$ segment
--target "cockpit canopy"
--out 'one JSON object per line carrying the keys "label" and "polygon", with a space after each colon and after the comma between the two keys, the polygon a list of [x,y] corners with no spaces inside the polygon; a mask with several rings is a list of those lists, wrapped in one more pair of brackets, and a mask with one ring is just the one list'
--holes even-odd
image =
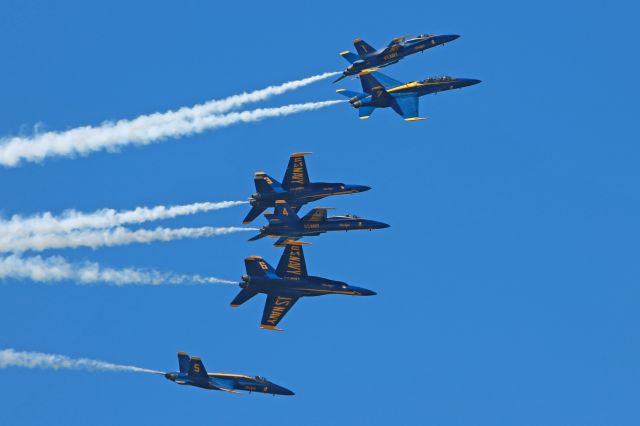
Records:
{"label": "cockpit canopy", "polygon": [[350,214],[345,215],[334,216],[332,217],[338,218],[355,219],[362,219],[359,216]]}
{"label": "cockpit canopy", "polygon": [[256,381],[265,383],[269,381],[265,378],[266,377],[261,376],[255,376]]}
{"label": "cockpit canopy", "polygon": [[427,34],[420,34],[415,37],[408,40],[406,41],[420,40],[432,37],[435,35]]}
{"label": "cockpit canopy", "polygon": [[430,77],[422,81],[422,83],[430,83],[445,82],[449,82],[454,80],[454,77],[448,76],[437,76],[433,77]]}

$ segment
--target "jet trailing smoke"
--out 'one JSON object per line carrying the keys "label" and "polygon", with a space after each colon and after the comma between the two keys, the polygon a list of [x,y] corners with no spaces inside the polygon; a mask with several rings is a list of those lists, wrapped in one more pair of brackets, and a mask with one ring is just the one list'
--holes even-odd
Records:
{"label": "jet trailing smoke", "polygon": [[79,358],[75,359],[63,355],[32,352],[15,351],[14,349],[4,349],[0,351],[0,368],[20,367],[32,369],[36,368],[60,370],[60,369],[75,370],[98,371],[108,371],[131,372],[146,373],[163,374],[163,372],[134,366],[116,364],[84,358]]}
{"label": "jet trailing smoke", "polygon": [[81,285],[92,285],[102,283],[116,286],[135,285],[152,285],[150,286],[193,284],[197,285],[214,284],[237,284],[237,282],[208,276],[179,274],[157,271],[152,269],[130,268],[123,268],[119,269],[104,267],[94,262],[85,262],[77,264],[70,263],[60,256],[54,256],[46,258],[39,256],[24,258],[15,254],[0,258],[0,280],[7,279],[27,279],[31,281],[50,284],[68,281]]}
{"label": "jet trailing smoke", "polygon": [[52,156],[65,156],[86,155],[92,152],[103,150],[114,150],[127,145],[146,145],[168,138],[176,138],[238,123],[258,121],[263,119],[284,116],[306,111],[311,111],[339,103],[340,101],[315,102],[238,112],[220,115],[247,103],[262,101],[272,96],[296,89],[339,73],[331,72],[247,93],[232,96],[227,98],[173,111],[140,116],[131,120],[120,120],[116,122],[105,122],[98,126],[84,126],[61,132],[47,132],[30,137],[11,137],[0,140],[0,164],[6,166],[16,166],[25,161],[38,162]]}
{"label": "jet trailing smoke", "polygon": [[132,210],[118,211],[111,209],[103,209],[90,213],[85,213],[74,210],[65,211],[59,216],[55,216],[49,212],[42,213],[27,217],[15,215],[8,220],[0,220],[0,235],[10,235],[13,239],[35,234],[65,233],[80,229],[92,229],[111,228],[126,224],[139,224],[144,222],[174,218],[180,216],[222,209],[248,203],[244,201],[224,201],[222,202],[203,202],[184,205],[145,207],[138,207]]}
{"label": "jet trailing smoke", "polygon": [[149,243],[157,241],[169,241],[188,238],[200,238],[249,231],[257,231],[257,228],[230,227],[164,228],[130,230],[122,226],[106,230],[80,230],[62,234],[38,234],[15,238],[10,235],[0,236],[0,252],[23,252],[28,250],[41,251],[48,249],[87,247],[92,248],[118,246],[136,243]]}

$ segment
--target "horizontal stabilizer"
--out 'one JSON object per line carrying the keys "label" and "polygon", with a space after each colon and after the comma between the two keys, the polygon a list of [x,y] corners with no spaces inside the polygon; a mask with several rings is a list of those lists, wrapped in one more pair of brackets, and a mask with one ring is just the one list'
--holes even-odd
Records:
{"label": "horizontal stabilizer", "polygon": [[266,233],[262,232],[250,238],[248,241],[256,241],[260,239],[264,238],[268,235]]}
{"label": "horizontal stabilizer", "polygon": [[354,63],[356,61],[360,59],[359,56],[349,51],[344,51],[340,53],[341,56],[350,63]]}
{"label": "horizontal stabilizer", "polygon": [[249,300],[257,294],[255,291],[247,289],[242,289],[238,295],[233,299],[231,303],[230,302],[231,307],[237,307]]}
{"label": "horizontal stabilizer", "polygon": [[359,118],[362,119],[368,119],[373,113],[376,108],[374,107],[368,106],[364,106],[366,107],[360,107],[358,111],[359,113]]}
{"label": "horizontal stabilizer", "polygon": [[256,207],[254,206],[248,213],[244,219],[242,224],[249,224],[265,210],[265,208],[260,207]]}
{"label": "horizontal stabilizer", "polygon": [[354,97],[358,97],[358,98],[367,96],[366,95],[366,94],[361,93],[344,89],[337,89],[336,92],[350,99]]}

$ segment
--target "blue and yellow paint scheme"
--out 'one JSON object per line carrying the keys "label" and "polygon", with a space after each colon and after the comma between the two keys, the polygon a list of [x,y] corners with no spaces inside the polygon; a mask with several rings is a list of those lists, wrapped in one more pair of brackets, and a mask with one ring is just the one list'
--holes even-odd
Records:
{"label": "blue and yellow paint scheme", "polygon": [[355,76],[363,72],[374,70],[394,64],[405,57],[415,53],[422,52],[433,47],[440,46],[459,38],[459,35],[420,35],[416,37],[406,36],[398,37],[394,39],[383,49],[376,49],[361,39],[356,39],[353,43],[356,49],[357,54],[347,51],[340,52],[340,55],[351,64],[343,71],[343,75],[333,82],[335,83],[348,76]]}
{"label": "blue and yellow paint scheme", "polygon": [[266,294],[267,298],[262,317],[260,328],[281,331],[277,326],[278,324],[301,297],[319,296],[333,294],[356,296],[369,296],[377,294],[370,290],[350,285],[344,282],[308,275],[302,245],[307,243],[296,241],[285,241],[285,250],[275,270],[261,256],[252,256],[245,259],[246,274],[242,276],[240,284],[241,290],[231,303],[231,307],[238,307],[259,293]]}
{"label": "blue and yellow paint scheme", "polygon": [[263,377],[259,376],[250,377],[246,375],[222,373],[207,373],[203,363],[199,357],[190,357],[184,352],[178,352],[179,372],[170,372],[164,373],[165,378],[178,384],[183,385],[188,385],[210,390],[218,390],[238,394],[238,390],[263,393],[277,395],[295,395],[292,391],[269,381]]}
{"label": "blue and yellow paint scheme", "polygon": [[348,98],[351,105],[359,111],[359,119],[368,119],[376,108],[386,108],[390,107],[406,121],[424,120],[419,114],[419,97],[444,91],[458,89],[480,83],[480,80],[474,79],[455,78],[448,76],[428,78],[424,80],[403,83],[379,72],[372,71],[361,75],[360,79],[364,93],[355,92],[343,89],[336,90],[338,93]]}
{"label": "blue and yellow paint scheme", "polygon": [[368,230],[388,228],[389,224],[366,219],[351,215],[327,217],[328,208],[314,208],[301,219],[285,200],[276,200],[274,212],[263,213],[269,224],[261,228],[259,234],[248,240],[253,241],[266,237],[279,238],[273,246],[284,247],[284,242],[288,240],[298,240],[304,237],[317,236],[323,233],[334,231]]}
{"label": "blue and yellow paint scheme", "polygon": [[309,152],[292,153],[282,183],[263,172],[256,172],[254,180],[256,191],[249,199],[252,208],[243,221],[244,225],[250,223],[264,211],[268,208],[274,207],[277,200],[287,201],[293,211],[297,212],[302,205],[333,195],[350,194],[367,191],[370,187],[362,185],[350,185],[342,183],[310,182],[305,157]]}

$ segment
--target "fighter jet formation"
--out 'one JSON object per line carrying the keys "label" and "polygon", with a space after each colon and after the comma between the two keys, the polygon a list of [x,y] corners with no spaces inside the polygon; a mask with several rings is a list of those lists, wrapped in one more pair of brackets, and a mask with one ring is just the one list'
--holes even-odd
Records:
{"label": "fighter jet formation", "polygon": [[354,40],[353,44],[359,54],[355,54],[349,51],[344,51],[339,54],[348,61],[351,65],[343,71],[343,75],[333,82],[335,83],[348,76],[352,76],[391,65],[412,54],[420,52],[438,46],[443,45],[458,38],[458,35],[423,35],[425,34],[414,37],[407,35],[394,38],[384,49],[377,50],[363,40],[359,39]]}
{"label": "fighter jet formation", "polygon": [[[260,324],[261,329],[281,331],[278,325],[300,298],[328,295],[373,296],[377,292],[339,281],[308,274],[303,248],[308,242],[298,241],[304,238],[316,237],[329,232],[359,230],[378,230],[391,227],[385,223],[352,215],[328,216],[329,207],[314,207],[303,216],[298,214],[303,205],[335,195],[344,195],[370,191],[370,186],[337,182],[311,182],[305,159],[310,152],[291,153],[282,183],[262,171],[254,174],[255,191],[249,198],[250,209],[242,223],[249,224],[263,213],[268,223],[248,241],[256,241],[267,237],[277,239],[273,246],[285,249],[275,269],[261,256],[255,255],[244,258],[245,272],[239,283],[240,291],[230,303],[231,307],[237,308],[259,294],[266,294],[266,299]],[[477,85],[481,80],[468,78],[436,77],[404,83],[379,72],[379,68],[391,66],[407,56],[456,40],[459,35],[421,35],[416,37],[405,36],[394,38],[385,48],[377,50],[360,38],[353,41],[357,54],[345,50],[339,54],[351,63],[335,82],[351,76],[360,80],[362,92],[338,89],[338,93],[348,98],[351,106],[358,109],[360,119],[368,119],[378,108],[391,108],[407,121],[425,120],[419,114],[419,98],[426,95]],[[257,392],[278,395],[295,395],[292,391],[258,376],[222,373],[207,373],[200,357],[190,357],[184,352],[178,352],[179,371],[162,373],[165,378],[177,384],[233,393],[240,391]]]}
{"label": "fighter jet formation", "polygon": [[394,39],[385,49],[376,50],[361,39],[357,39],[353,42],[359,56],[347,51],[339,54],[352,63],[335,82],[347,76],[356,75],[360,80],[363,92],[357,92],[339,88],[336,92],[348,98],[351,105],[358,110],[360,119],[368,119],[377,108],[391,108],[406,121],[416,121],[426,119],[419,116],[419,98],[426,95],[466,87],[480,83],[480,80],[467,78],[457,78],[449,76],[430,77],[423,80],[404,83],[379,72],[380,68],[394,64],[404,57],[458,39],[459,35],[423,35],[410,39],[405,36]]}
{"label": "fighter jet formation", "polygon": [[252,208],[243,221],[244,225],[250,223],[264,211],[268,208],[276,206],[276,201],[283,200],[288,203],[295,213],[304,204],[333,195],[351,194],[371,190],[369,186],[338,183],[310,182],[304,156],[311,152],[292,153],[282,182],[281,183],[263,172],[256,172],[254,179],[256,191],[249,199]]}

